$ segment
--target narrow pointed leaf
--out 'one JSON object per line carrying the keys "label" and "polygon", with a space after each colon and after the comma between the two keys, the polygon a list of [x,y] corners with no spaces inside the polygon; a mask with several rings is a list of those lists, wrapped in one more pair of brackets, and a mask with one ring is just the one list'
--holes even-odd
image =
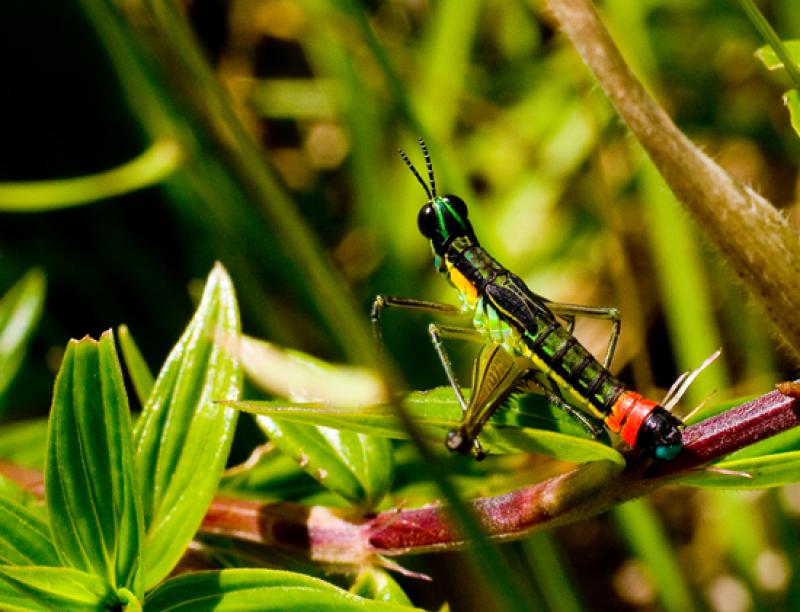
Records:
{"label": "narrow pointed leaf", "polygon": [[126,324],[118,327],[118,336],[121,349],[127,371],[130,377],[139,402],[141,406],[145,405],[152,389],[154,382],[154,378],[149,368],[131,334]]}
{"label": "narrow pointed leaf", "polygon": [[170,579],[150,594],[146,602],[147,612],[186,611],[261,611],[276,610],[284,612],[313,610],[321,612],[328,611],[397,611],[414,609],[402,605],[374,601],[358,597],[321,580],[300,574],[275,570],[230,569],[186,574]]}
{"label": "narrow pointed leaf", "polygon": [[797,134],[800,135],[800,90],[796,89],[792,89],[784,94],[784,102],[786,105],[790,115],[790,123]]}
{"label": "narrow pointed leaf", "polygon": [[46,522],[38,515],[24,506],[4,496],[0,496],[0,564],[17,565],[32,565],[55,566],[59,565],[59,560],[51,541],[50,531]]}
{"label": "narrow pointed leaf", "polygon": [[800,482],[800,450],[782,453],[724,461],[713,464],[714,470],[724,470],[728,473],[717,471],[698,469],[687,473],[671,481],[676,484],[701,487],[710,487],[732,489],[759,489],[782,486]]}
{"label": "narrow pointed leaf", "polygon": [[56,381],[48,433],[48,449],[45,470],[45,486],[51,533],[62,564],[99,576],[115,589],[124,586],[140,592],[139,568],[141,560],[140,551],[143,530],[140,506],[136,488],[130,416],[121,370],[114,345],[113,335],[109,331],[103,334],[99,343],[89,338],[69,343]]}
{"label": "narrow pointed leaf", "polygon": [[12,566],[0,566],[0,609],[6,610],[23,609],[37,610],[80,611],[112,609],[118,602],[113,590],[108,583],[98,576],[71,568],[31,566],[18,567]]}
{"label": "narrow pointed leaf", "polygon": [[[585,430],[563,411],[551,408],[542,396],[528,394],[512,399],[508,408],[498,410],[480,434],[481,445],[491,453],[538,452],[561,460],[579,463],[604,460],[624,465],[624,458],[612,447],[594,440]],[[242,410],[288,423],[309,424],[400,439],[406,438],[407,434],[391,407],[385,405],[353,408],[333,407],[315,404],[273,400],[238,402],[230,404]],[[423,433],[432,441],[443,441],[448,430],[458,424],[460,409],[451,389],[443,387],[424,392],[412,392],[403,400],[408,412],[417,422]],[[297,441],[297,448],[302,451],[302,441]]]}
{"label": "narrow pointed leaf", "polygon": [[218,335],[218,341],[238,358],[247,377],[256,385],[274,396],[286,397],[295,401],[313,401],[333,405],[344,405],[348,406],[369,405],[385,402],[387,398],[387,391],[380,376],[376,372],[362,367],[329,363],[302,352],[283,348],[269,342],[243,335],[238,341]]}
{"label": "narrow pointed leaf", "polygon": [[[767,69],[772,70],[783,68],[783,63],[770,45],[764,45],[756,51],[755,55],[765,66]],[[796,64],[800,64],[800,40],[790,40],[782,42],[789,55]]]}
{"label": "narrow pointed leaf", "polygon": [[40,269],[33,269],[20,279],[0,300],[0,407],[2,407],[5,395],[22,362],[28,342],[39,319],[44,301],[45,293],[45,275]]}
{"label": "narrow pointed leaf", "polygon": [[296,460],[306,472],[325,486],[352,503],[367,508],[374,508],[392,484],[394,463],[391,444],[388,439],[341,429],[300,424],[262,416],[257,419],[259,425],[273,442],[285,453]]}
{"label": "narrow pointed leaf", "polygon": [[197,529],[214,494],[226,462],[236,424],[236,411],[217,402],[221,400],[235,400],[241,391],[242,375],[236,360],[213,340],[216,333],[235,337],[239,331],[239,314],[232,283],[223,267],[218,263],[210,274],[201,300],[194,317],[162,367],[135,431],[136,451],[140,473],[139,483],[143,500],[146,532],[145,566],[146,570],[145,585],[149,589],[163,579],[175,565]]}

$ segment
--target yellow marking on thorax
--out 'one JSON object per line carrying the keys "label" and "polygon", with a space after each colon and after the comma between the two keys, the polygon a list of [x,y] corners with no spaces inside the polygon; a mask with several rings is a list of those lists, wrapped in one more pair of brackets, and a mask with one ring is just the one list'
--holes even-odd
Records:
{"label": "yellow marking on thorax", "polygon": [[450,279],[453,284],[465,297],[470,304],[474,304],[478,298],[477,288],[457,269],[448,261],[447,266]]}

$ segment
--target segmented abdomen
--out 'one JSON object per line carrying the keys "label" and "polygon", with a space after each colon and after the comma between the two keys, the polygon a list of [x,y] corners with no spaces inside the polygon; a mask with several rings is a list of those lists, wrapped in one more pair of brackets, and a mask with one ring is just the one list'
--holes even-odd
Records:
{"label": "segmented abdomen", "polygon": [[549,321],[541,321],[535,331],[528,329],[521,335],[527,348],[544,362],[562,381],[568,385],[599,413],[599,417],[605,419],[611,414],[616,401],[625,390],[625,386],[612,375],[579,341],[555,320]]}

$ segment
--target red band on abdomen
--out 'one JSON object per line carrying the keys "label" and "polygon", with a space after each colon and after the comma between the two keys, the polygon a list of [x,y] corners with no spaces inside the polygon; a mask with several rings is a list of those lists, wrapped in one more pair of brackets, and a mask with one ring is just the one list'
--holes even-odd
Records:
{"label": "red band on abdomen", "polygon": [[627,391],[620,396],[612,407],[611,413],[606,420],[607,425],[613,432],[618,432],[624,441],[631,446],[634,446],[642,424],[649,414],[659,405],[655,402],[647,399],[635,392]]}

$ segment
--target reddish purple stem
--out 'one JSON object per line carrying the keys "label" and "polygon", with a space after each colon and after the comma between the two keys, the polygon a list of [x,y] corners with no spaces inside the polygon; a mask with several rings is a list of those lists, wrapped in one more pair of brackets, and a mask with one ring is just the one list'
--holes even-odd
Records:
{"label": "reddish purple stem", "polygon": [[[489,537],[500,539],[519,538],[533,530],[576,521],[602,512],[614,505],[647,493],[686,472],[800,424],[800,385],[792,383],[782,388],[791,395],[774,391],[687,428],[684,433],[685,448],[674,461],[652,463],[630,454],[627,468],[621,472],[607,461],[582,465],[569,472],[503,495],[476,499],[468,503]],[[446,505],[434,505],[413,509],[397,509],[366,517],[354,515],[352,511],[289,503],[265,503],[216,497],[206,515],[200,531],[230,536],[296,553],[314,561],[340,568],[360,565],[378,554],[387,556],[458,547],[465,543],[450,519]],[[41,495],[40,473],[0,462],[0,472]]]}
{"label": "reddish purple stem", "polygon": [[[582,465],[567,473],[503,495],[477,499],[469,503],[488,536],[501,539],[521,537],[534,529],[572,522],[601,512],[616,504],[642,495],[668,482],[683,472],[697,468],[747,446],[800,424],[800,400],[774,391],[688,428],[684,431],[685,447],[679,457],[669,462],[648,463],[631,455],[627,469],[620,473],[604,462]],[[288,512],[286,504],[259,504],[217,500],[208,515],[203,527],[213,532],[239,536],[284,548],[302,549],[310,558],[329,563],[357,563],[372,554],[393,555],[457,547],[463,544],[463,539],[449,518],[447,507],[440,505],[405,510],[399,509],[360,519],[329,509],[311,509],[292,505]],[[238,506],[235,516],[229,513],[229,503]]]}

